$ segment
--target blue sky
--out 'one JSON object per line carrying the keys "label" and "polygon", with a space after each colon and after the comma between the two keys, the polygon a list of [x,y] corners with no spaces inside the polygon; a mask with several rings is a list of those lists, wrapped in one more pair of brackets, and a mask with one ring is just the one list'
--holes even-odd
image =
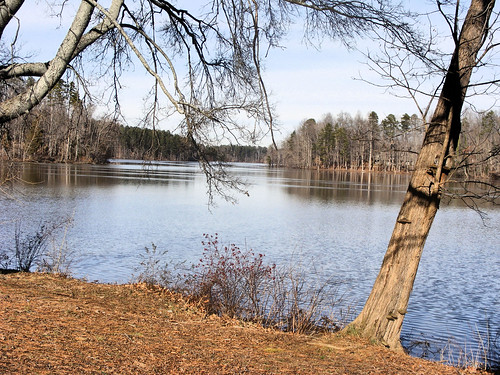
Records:
{"label": "blue sky", "polygon": [[[365,117],[372,110],[376,111],[381,119],[391,113],[399,117],[405,113],[418,113],[415,105],[411,100],[398,98],[382,89],[353,78],[362,76],[370,81],[377,81],[378,77],[368,70],[361,53],[348,50],[338,42],[324,41],[320,51],[301,42],[302,36],[301,32],[295,32],[285,38],[282,43],[286,48],[272,50],[264,63],[265,67],[264,77],[278,116],[277,120],[281,130],[277,135],[278,140],[282,139],[300,124],[306,118],[321,118],[328,113],[335,115],[343,111],[354,115],[358,113]],[[19,15],[22,26],[20,38],[24,51],[31,51],[42,61],[52,58],[66,30],[58,18],[52,17],[46,1],[39,1],[32,5],[25,6]],[[133,70],[124,76],[122,82],[123,86],[121,98],[122,112],[130,125],[137,125],[143,114],[143,101],[153,81],[138,63]],[[163,121],[162,128],[174,130],[178,122],[174,117]],[[377,50],[378,44],[366,40],[361,42],[363,50]],[[72,13],[78,2],[71,2],[67,8],[69,16]],[[70,16],[63,21],[70,22]],[[426,2],[419,2],[420,7]]]}

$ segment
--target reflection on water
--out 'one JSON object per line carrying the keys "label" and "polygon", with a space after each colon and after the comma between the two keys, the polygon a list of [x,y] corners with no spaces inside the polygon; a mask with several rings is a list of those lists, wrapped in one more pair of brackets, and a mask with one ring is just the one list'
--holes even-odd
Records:
{"label": "reflection on water", "polygon": [[404,194],[409,182],[409,176],[401,174],[378,174],[344,171],[289,170],[281,170],[281,176],[273,181],[273,183],[283,186],[286,193],[304,199],[317,199],[321,201],[341,200],[354,201],[360,203],[373,204],[377,202],[384,203],[390,203],[394,201],[395,194]]}
{"label": "reflection on water", "polygon": [[101,186],[141,182],[153,183],[158,182],[167,183],[188,183],[193,180],[197,171],[197,163],[188,164],[182,163],[182,170],[179,170],[178,163],[149,164],[129,161],[127,164],[116,164],[101,166],[82,164],[42,164],[26,163],[17,165],[20,171],[21,179],[27,183],[36,184],[42,184],[48,186],[77,186],[81,187],[98,185]]}
{"label": "reflection on water", "polygon": [[[387,174],[269,169],[259,164],[233,164],[230,169],[233,174],[248,180],[250,197],[241,196],[236,206],[220,200],[214,208],[208,210],[205,180],[196,163],[162,163],[146,164],[134,161],[117,161],[107,166],[46,164],[17,164],[24,183],[15,184],[14,199],[0,195],[0,250],[13,247],[15,221],[21,222],[24,228],[38,226],[44,219],[74,216],[74,226],[67,236],[68,246],[82,255],[73,268],[75,276],[105,282],[128,282],[141,261],[139,256],[153,241],[161,251],[168,250],[168,259],[174,263],[184,260],[189,264],[200,258],[202,233],[218,233],[222,240],[265,253],[267,260],[281,264],[291,261],[307,265],[311,280],[321,280],[333,276],[345,282],[352,303],[359,309],[369,294],[379,268],[408,183],[408,175]],[[426,244],[402,333],[408,340],[431,341],[434,349],[444,346],[450,338],[474,348],[474,331],[485,335],[487,319],[493,335],[499,330],[500,278],[500,211],[491,207],[485,208],[489,216],[486,227],[477,214],[459,205],[443,206],[437,216]]]}

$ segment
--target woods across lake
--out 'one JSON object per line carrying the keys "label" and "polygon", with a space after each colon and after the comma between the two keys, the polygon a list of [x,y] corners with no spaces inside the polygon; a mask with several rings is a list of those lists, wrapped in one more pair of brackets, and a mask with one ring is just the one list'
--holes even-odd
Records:
{"label": "woods across lake", "polygon": [[[93,113],[93,107],[81,99],[75,84],[61,80],[40,105],[30,113],[9,122],[0,124],[1,154],[2,159],[29,161],[83,162],[102,164],[110,158],[121,158],[196,161],[201,151],[211,160],[254,162],[263,161],[267,151],[265,147],[239,145],[211,146],[207,145],[199,145],[203,150],[197,149],[185,135],[174,134],[167,130],[152,129],[141,126],[123,126],[116,117],[96,117]],[[17,81],[18,86],[32,85],[32,79]]]}
{"label": "woods across lake", "polygon": [[[229,144],[193,144],[188,136],[174,133],[168,130],[153,129],[143,126],[125,126],[117,119],[109,117],[96,117],[93,113],[93,107],[81,99],[75,84],[61,80],[40,105],[28,114],[1,125],[1,158],[28,161],[44,161],[104,163],[110,158],[144,159],[186,161],[197,160],[202,156],[210,160],[233,162],[264,162],[270,165],[303,168],[370,170],[404,172],[412,170],[427,125],[416,115],[403,114],[400,118],[391,113],[381,120],[374,110],[365,117],[342,112],[337,115],[327,114],[321,119],[306,119],[279,144],[277,150],[272,146],[266,147],[255,145]],[[486,177],[498,174],[499,168],[497,155],[500,151],[500,115],[492,110],[484,113],[465,113],[456,163],[459,175],[473,177]],[[17,82],[20,86],[33,84],[29,79]]]}
{"label": "woods across lake", "polygon": [[[315,168],[357,170],[372,170],[396,172],[412,172],[428,124],[416,115],[404,114],[399,120],[393,113],[380,120],[376,112],[372,111],[366,118],[360,115],[353,116],[348,113],[341,113],[336,116],[327,113],[322,120],[309,119],[302,122],[299,127],[288,136],[278,151],[269,150],[269,159],[273,164],[299,168]],[[462,131],[455,166],[459,175],[463,176],[484,177],[499,171],[498,160],[493,159],[500,151],[500,116],[492,111],[481,114],[466,113],[462,121]]]}

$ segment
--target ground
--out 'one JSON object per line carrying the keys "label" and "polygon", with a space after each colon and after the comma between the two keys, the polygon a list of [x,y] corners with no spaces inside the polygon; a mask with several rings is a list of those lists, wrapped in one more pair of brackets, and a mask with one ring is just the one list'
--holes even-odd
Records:
{"label": "ground", "polygon": [[0,373],[7,374],[316,374],[480,374],[472,369],[459,369],[393,352],[356,337],[338,334],[311,336],[279,332],[244,322],[207,315],[195,305],[168,291],[148,288],[142,284],[130,285],[115,285],[99,284],[53,275],[34,273],[15,273],[0,276]]}

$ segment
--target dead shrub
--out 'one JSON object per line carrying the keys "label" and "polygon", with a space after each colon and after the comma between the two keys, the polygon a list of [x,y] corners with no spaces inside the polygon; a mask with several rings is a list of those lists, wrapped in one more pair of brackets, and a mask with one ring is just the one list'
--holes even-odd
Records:
{"label": "dead shrub", "polygon": [[184,291],[192,297],[203,301],[207,313],[227,316],[261,323],[265,326],[298,333],[307,333],[321,331],[335,331],[341,328],[345,317],[333,315],[332,311],[344,302],[345,293],[341,292],[342,283],[330,279],[318,286],[310,282],[305,268],[298,272],[299,263],[280,268],[273,264],[264,263],[265,256],[250,249],[243,250],[234,244],[224,245],[220,242],[218,235],[205,234],[202,243],[204,247],[202,256],[197,264],[192,266],[192,272],[186,276]]}
{"label": "dead shrub", "polygon": [[217,233],[215,236],[204,234],[205,240],[201,242],[204,247],[202,256],[197,264],[193,265],[191,274],[187,276],[185,283],[186,289],[190,295],[202,299],[208,312],[214,314],[251,320],[257,319],[264,314],[263,307],[261,301],[264,297],[265,287],[274,276],[273,271],[276,266],[264,264],[264,255],[254,253],[251,249],[242,251],[236,244],[221,245]]}
{"label": "dead shrub", "polygon": [[310,265],[304,266],[299,262],[291,262],[287,267],[278,267],[274,264],[266,264],[264,254],[254,252],[252,249],[242,249],[234,243],[224,245],[217,235],[204,234],[202,255],[197,263],[181,273],[182,263],[173,266],[165,261],[166,251],[160,252],[153,243],[151,249],[145,246],[145,254],[141,256],[140,266],[135,269],[139,274],[133,281],[144,283],[149,287],[160,286],[182,294],[192,303],[203,308],[207,313],[255,322],[271,328],[300,333],[311,333],[321,331],[336,331],[342,328],[351,316],[351,309],[346,305],[345,292],[342,292],[343,283],[330,278],[320,283],[313,281],[314,266]]}
{"label": "dead shrub", "polygon": [[37,230],[33,233],[27,233],[22,230],[20,221],[15,226],[13,257],[16,269],[22,272],[29,272],[33,266],[38,265],[44,272],[58,272],[64,265],[62,264],[70,259],[64,257],[68,255],[64,240],[60,248],[55,252],[47,251],[49,240],[53,240],[62,229],[66,229],[65,234],[69,226],[72,222],[72,218],[66,218],[50,222],[48,221],[40,224]]}
{"label": "dead shrub", "polygon": [[140,255],[141,260],[140,264],[134,271],[139,272],[138,276],[134,277],[134,282],[144,283],[149,286],[157,285],[165,288],[171,286],[172,276],[172,272],[170,271],[169,264],[163,261],[168,251],[159,251],[156,245],[152,242],[151,248],[145,247],[144,249],[145,253]]}

